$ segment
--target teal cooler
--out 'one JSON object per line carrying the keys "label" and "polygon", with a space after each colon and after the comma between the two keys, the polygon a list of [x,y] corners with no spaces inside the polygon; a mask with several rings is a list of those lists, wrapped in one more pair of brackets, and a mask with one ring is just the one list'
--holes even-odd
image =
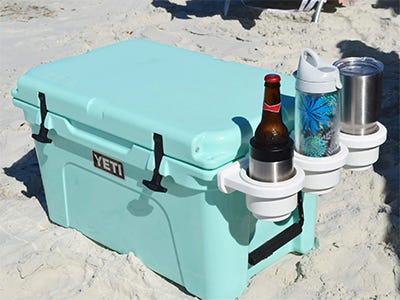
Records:
{"label": "teal cooler", "polygon": [[[183,286],[191,293],[203,299],[233,299],[243,293],[249,279],[264,268],[290,252],[305,253],[313,247],[317,197],[310,194],[299,195],[299,206],[287,220],[276,223],[256,220],[246,208],[245,195],[239,192],[224,194],[217,188],[217,174],[223,168],[247,155],[249,141],[260,119],[262,108],[264,75],[270,71],[231,62],[224,62],[210,56],[142,40],[135,40],[120,43],[92,51],[80,56],[67,58],[34,68],[19,79],[17,88],[13,90],[14,104],[24,110],[26,119],[31,125],[44,186],[50,219],[60,225],[77,229],[85,235],[107,247],[121,253],[133,252],[149,268]],[[289,128],[293,130],[294,77],[282,75],[281,90],[284,109],[284,119]]]}

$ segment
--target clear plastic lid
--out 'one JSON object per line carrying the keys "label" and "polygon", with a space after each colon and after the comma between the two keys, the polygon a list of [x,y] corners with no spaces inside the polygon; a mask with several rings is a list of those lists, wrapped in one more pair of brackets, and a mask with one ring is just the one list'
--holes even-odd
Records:
{"label": "clear plastic lid", "polygon": [[383,72],[384,67],[382,63],[379,61],[369,57],[349,57],[336,61],[334,64],[340,71],[341,74],[347,76],[369,76],[377,74]]}

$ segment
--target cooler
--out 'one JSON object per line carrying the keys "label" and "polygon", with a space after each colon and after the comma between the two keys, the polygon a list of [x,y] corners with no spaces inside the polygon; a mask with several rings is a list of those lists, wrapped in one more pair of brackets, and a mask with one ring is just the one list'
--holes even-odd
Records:
{"label": "cooler", "polygon": [[[299,206],[288,219],[276,223],[257,220],[246,208],[245,195],[239,192],[224,194],[217,187],[217,174],[221,169],[245,157],[248,152],[248,143],[261,117],[264,75],[271,71],[231,62],[224,62],[209,56],[144,40],[134,40],[119,43],[78,56],[64,59],[34,68],[19,79],[17,88],[13,90],[14,104],[24,110],[25,118],[31,125],[44,186],[50,219],[61,226],[74,228],[103,245],[120,253],[132,252],[149,268],[183,286],[191,293],[203,299],[233,299],[243,293],[249,279],[261,270],[283,256],[291,252],[305,253],[313,247],[317,196],[304,193],[299,195]],[[282,75],[281,89],[285,123],[292,131],[295,87],[295,79],[290,76]],[[301,230],[289,240],[291,227]],[[257,251],[257,259],[250,257]]]}

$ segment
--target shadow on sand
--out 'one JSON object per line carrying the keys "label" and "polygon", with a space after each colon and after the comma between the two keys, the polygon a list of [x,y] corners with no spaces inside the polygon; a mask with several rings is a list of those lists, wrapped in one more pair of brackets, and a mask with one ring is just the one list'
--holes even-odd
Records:
{"label": "shadow on sand", "polygon": [[[255,26],[257,20],[263,9],[271,8],[274,9],[298,9],[301,2],[300,0],[272,1],[261,0],[232,0],[229,7],[229,11],[225,17],[224,12],[224,1],[222,0],[217,1],[205,0],[187,0],[185,5],[177,4],[172,1],[166,0],[153,0],[151,4],[155,7],[164,9],[171,14],[172,18],[183,19],[190,19],[194,17],[202,18],[217,15],[221,15],[222,18],[226,20],[237,20],[241,24],[243,28],[248,30]],[[323,12],[331,13],[336,11],[336,7],[342,6],[336,2],[338,1],[328,1],[323,8]]]}
{"label": "shadow on sand", "polygon": [[177,4],[167,0],[153,0],[151,4],[155,7],[164,9],[171,14],[172,18],[183,19],[190,19],[194,17],[200,18],[209,17],[216,15],[221,15],[223,19],[230,20],[238,20],[244,29],[250,29],[256,25],[255,21],[261,12],[244,6],[239,1],[232,1],[227,16],[224,16],[224,1],[195,0],[187,1],[185,5]]}
{"label": "shadow on sand", "polygon": [[394,51],[387,53],[368,46],[360,41],[345,40],[338,43],[337,46],[341,51],[343,58],[352,56],[359,57],[372,57],[380,61],[384,64],[384,70],[381,115],[379,120],[388,130],[387,140],[380,148],[380,155],[379,159],[374,165],[374,170],[386,178],[386,196],[385,203],[391,206],[390,220],[392,225],[388,230],[386,242],[394,247],[399,258],[400,256],[400,240],[399,191],[400,173],[399,162],[400,158],[399,151],[399,107],[398,100],[400,95],[399,91],[400,73],[400,62],[399,55]]}
{"label": "shadow on sand", "polygon": [[400,14],[400,1],[398,0],[378,0],[376,4],[372,5],[373,8],[380,9],[393,9],[393,12],[398,15]]}
{"label": "shadow on sand", "polygon": [[36,155],[35,149],[32,149],[20,159],[11,166],[7,168],[4,168],[4,173],[9,176],[12,177],[21,182],[26,186],[26,191],[20,191],[23,195],[29,198],[36,197],[43,209],[48,216],[48,210],[44,192],[38,161]]}

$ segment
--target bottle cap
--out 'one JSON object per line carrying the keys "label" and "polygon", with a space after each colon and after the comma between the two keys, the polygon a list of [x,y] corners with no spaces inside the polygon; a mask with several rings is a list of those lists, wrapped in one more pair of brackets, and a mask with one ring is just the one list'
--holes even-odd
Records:
{"label": "bottle cap", "polygon": [[281,80],[280,76],[276,74],[267,74],[264,78],[265,82],[268,83],[279,83]]}
{"label": "bottle cap", "polygon": [[321,60],[315,52],[310,49],[305,48],[301,52],[297,71],[295,72],[296,82],[296,89],[303,92],[310,93],[330,93],[342,88],[339,71],[337,67],[328,64]]}

